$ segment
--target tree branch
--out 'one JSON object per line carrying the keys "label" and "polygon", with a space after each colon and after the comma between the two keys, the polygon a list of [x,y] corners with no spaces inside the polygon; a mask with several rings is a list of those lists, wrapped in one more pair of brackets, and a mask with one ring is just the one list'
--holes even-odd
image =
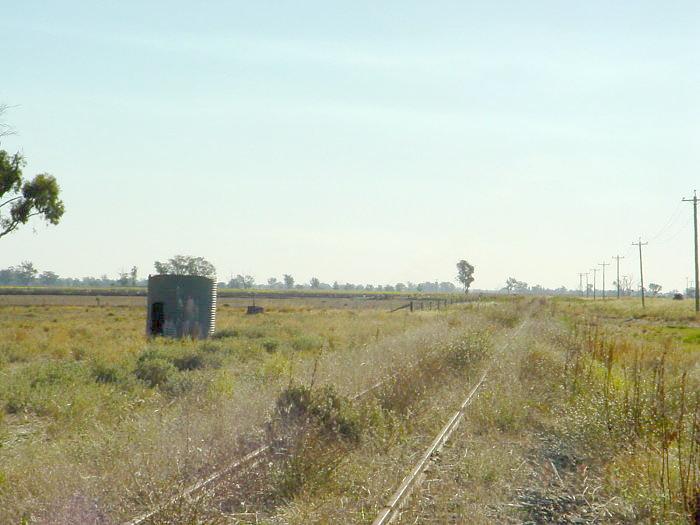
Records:
{"label": "tree branch", "polygon": [[18,227],[20,223],[25,223],[32,217],[43,214],[40,212],[35,212],[27,216],[25,221],[20,221],[16,220],[11,222],[4,231],[0,231],[0,238],[6,235],[14,230]]}
{"label": "tree branch", "polygon": [[7,227],[4,231],[0,231],[0,238],[6,235],[16,229],[19,224],[19,221],[12,221]]}
{"label": "tree branch", "polygon": [[1,208],[7,204],[8,204],[14,201],[18,200],[22,198],[22,196],[21,195],[10,199],[2,203],[0,203],[0,208]]}

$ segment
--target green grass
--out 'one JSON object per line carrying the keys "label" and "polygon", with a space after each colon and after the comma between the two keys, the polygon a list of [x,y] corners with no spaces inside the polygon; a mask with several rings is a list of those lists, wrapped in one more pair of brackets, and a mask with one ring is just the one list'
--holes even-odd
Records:
{"label": "green grass", "polygon": [[[268,309],[264,315],[247,316],[241,308],[221,306],[217,314],[218,337],[205,341],[148,340],[144,335],[145,307],[111,306],[0,306],[0,522],[17,523],[22,517],[46,519],[72,500],[73,494],[90,494],[118,520],[127,518],[148,503],[148,494],[169,494],[174,483],[188,483],[239,446],[239,440],[263,424],[279,392],[293,379],[305,383],[315,374],[318,382],[329,383],[346,392],[356,391],[386,372],[396,356],[415,349],[414,334],[446,328],[447,311],[389,313],[360,303],[352,309],[333,309],[303,299]],[[371,369],[362,371],[362,364],[373,362]],[[104,486],[115,487],[105,493]]]}

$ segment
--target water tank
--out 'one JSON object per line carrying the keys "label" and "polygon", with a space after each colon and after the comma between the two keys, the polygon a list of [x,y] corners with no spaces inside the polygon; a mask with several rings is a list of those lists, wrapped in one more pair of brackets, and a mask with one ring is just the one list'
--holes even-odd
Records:
{"label": "water tank", "polygon": [[166,275],[148,276],[147,324],[146,331],[148,336],[163,336],[175,338],[188,337],[199,339],[207,338],[215,332],[215,321],[217,290],[215,281],[206,277],[190,275]]}

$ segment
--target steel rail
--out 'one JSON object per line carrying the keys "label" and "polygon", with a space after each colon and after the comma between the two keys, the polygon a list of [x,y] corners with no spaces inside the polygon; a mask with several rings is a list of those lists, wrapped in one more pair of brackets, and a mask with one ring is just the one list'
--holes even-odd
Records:
{"label": "steel rail", "polygon": [[[152,509],[141,514],[135,518],[129,521],[124,523],[124,525],[143,525],[151,518],[159,514],[180,501],[193,495],[215,484],[224,477],[249,464],[254,465],[254,461],[272,448],[272,444],[268,443],[257,448],[239,459],[232,462],[220,470],[213,473],[209,476],[194,483],[178,494],[174,496]],[[385,385],[397,377],[400,373],[394,373],[375,383],[369,387],[350,397],[351,402],[362,398],[377,389]],[[411,368],[418,366],[428,357],[426,356],[417,361]]]}
{"label": "steel rail", "polygon": [[401,508],[405,499],[411,492],[413,488],[420,476],[426,469],[429,463],[435,455],[439,452],[455,430],[459,425],[463,417],[465,410],[473,399],[476,393],[486,380],[487,372],[484,372],[477,384],[471,390],[466,398],[462,403],[458,411],[452,416],[439,433],[411,471],[404,479],[399,487],[373,522],[373,525],[385,525],[391,523]]}
{"label": "steel rail", "polygon": [[[238,469],[246,466],[250,463],[252,467],[256,459],[271,449],[272,445],[270,442],[261,446],[239,459],[234,461],[222,469],[215,472],[203,479],[197,481],[179,493],[152,509],[141,514],[122,525],[142,525],[152,518],[178,502],[195,494],[196,493],[214,485],[225,476],[234,472]],[[385,385],[398,376],[401,372],[396,372],[375,383],[369,387],[350,397],[350,401],[355,401],[367,395],[373,391]],[[409,369],[412,369],[418,366],[431,356],[428,354],[417,360]]]}
{"label": "steel rail", "polygon": [[[486,369],[477,383],[470,391],[458,409],[444,426],[407,476],[403,479],[401,484],[373,521],[371,525],[388,525],[397,517],[407,498],[415,487],[420,484],[421,476],[430,462],[443,447],[462,420],[466,409],[472,401],[476,393],[484,383],[493,365],[493,361]],[[518,335],[527,322],[526,318],[511,335],[508,342],[503,346],[503,350],[507,349],[514,337]]]}

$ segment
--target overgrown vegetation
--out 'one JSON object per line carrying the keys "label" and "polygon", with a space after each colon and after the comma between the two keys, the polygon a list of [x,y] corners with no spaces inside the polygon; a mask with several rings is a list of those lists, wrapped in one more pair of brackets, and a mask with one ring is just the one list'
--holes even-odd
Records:
{"label": "overgrown vegetation", "polygon": [[[222,305],[218,313],[220,337],[205,342],[148,340],[143,336],[143,311],[141,307],[71,306],[4,306],[0,325],[0,522],[18,522],[23,516],[44,522],[71,502],[74,494],[84,495],[100,509],[120,521],[171,491],[173,485],[188,483],[239,448],[241,439],[263,424],[277,396],[291,378],[305,379],[322,353],[319,384],[331,382],[349,393],[381,375],[392,365],[392,356],[416,350],[411,335],[445,326],[443,313],[390,314],[355,303],[337,311],[302,300],[271,309],[264,316],[246,316],[241,309]],[[354,375],[357,362],[371,360],[376,364],[369,374]],[[391,350],[378,350],[393,340]],[[335,361],[340,369],[328,366]]]}
{"label": "overgrown vegetation", "polygon": [[269,310],[264,316],[245,316],[240,308],[220,306],[218,337],[202,342],[144,339],[141,307],[2,307],[0,353],[0,521],[17,522],[22,518],[62,524],[55,516],[69,516],[76,505],[84,519],[125,520],[260,442],[273,442],[273,455],[228,487],[193,503],[183,503],[162,519],[173,522],[220,519],[219,508],[236,517],[259,513],[291,522],[369,520],[403,476],[416,453],[424,449],[487,361],[492,366],[485,389],[471,408],[462,433],[445,453],[451,475],[428,485],[429,495],[412,511],[419,522],[440,521],[462,513],[478,524],[505,520],[685,523],[695,511],[698,484],[700,400],[698,328],[674,302],[649,301],[652,315],[642,316],[629,303],[505,298],[439,310],[389,313],[370,309],[331,309],[302,300]]}

